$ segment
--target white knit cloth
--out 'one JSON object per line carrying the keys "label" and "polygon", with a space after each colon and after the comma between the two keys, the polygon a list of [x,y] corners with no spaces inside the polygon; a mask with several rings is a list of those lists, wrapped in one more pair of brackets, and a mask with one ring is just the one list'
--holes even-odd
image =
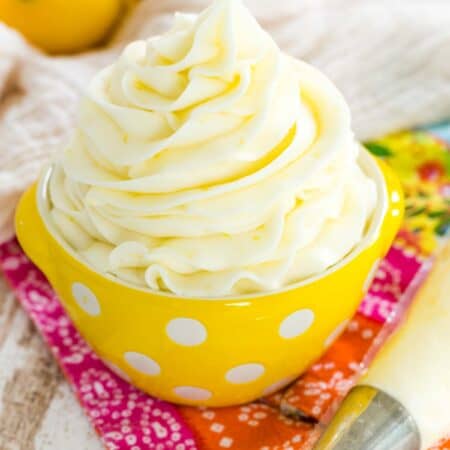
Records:
{"label": "white knit cloth", "polygon": [[[450,0],[247,0],[248,5],[261,23],[273,36],[284,51],[310,62],[324,71],[342,90],[352,110],[355,131],[360,140],[372,138],[388,132],[423,124],[450,117]],[[159,32],[168,26],[174,11],[198,11],[208,4],[208,0],[147,0],[142,2],[118,33],[109,49],[71,57],[48,57],[29,47],[18,34],[0,24],[0,242],[13,234],[12,220],[14,208],[21,193],[38,175],[40,169],[51,153],[61,149],[73,127],[78,100],[88,81],[97,70],[112,61],[125,43],[136,38],[144,38]]]}

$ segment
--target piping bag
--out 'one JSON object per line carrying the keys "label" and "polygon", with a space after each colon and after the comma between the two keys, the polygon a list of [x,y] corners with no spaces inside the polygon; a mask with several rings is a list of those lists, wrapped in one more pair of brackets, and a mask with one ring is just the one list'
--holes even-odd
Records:
{"label": "piping bag", "polygon": [[[425,276],[427,269],[418,275],[415,292],[405,297],[414,298],[408,312],[397,316],[405,316],[399,324],[394,318],[387,328],[396,329],[382,348],[376,354],[367,372],[344,400],[333,419],[313,450],[426,450],[450,432],[450,243],[446,244],[437,257],[432,270],[418,291],[417,286]],[[405,298],[400,307],[404,308],[409,306],[410,301]],[[431,261],[426,266],[431,267]]]}

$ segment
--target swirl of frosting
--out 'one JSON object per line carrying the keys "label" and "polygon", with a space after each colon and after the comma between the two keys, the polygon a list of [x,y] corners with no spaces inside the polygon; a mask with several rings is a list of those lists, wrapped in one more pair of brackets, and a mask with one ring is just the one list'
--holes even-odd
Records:
{"label": "swirl of frosting", "polygon": [[362,170],[357,161],[359,148],[351,132],[349,111],[344,100],[333,84],[315,69],[282,53],[268,34],[262,30],[240,0],[217,0],[199,16],[177,14],[172,29],[160,36],[130,44],[115,63],[102,71],[94,78],[80,107],[78,126],[73,139],[57,162],[50,183],[51,215],[61,235],[78,253],[97,269],[138,285],[188,296],[215,297],[276,289],[325,270],[346,256],[363,237],[376,202],[376,190],[373,182]]}

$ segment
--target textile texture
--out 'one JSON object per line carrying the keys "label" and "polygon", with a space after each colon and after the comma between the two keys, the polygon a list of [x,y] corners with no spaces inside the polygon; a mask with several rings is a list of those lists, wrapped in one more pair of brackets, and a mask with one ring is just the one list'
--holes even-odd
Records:
{"label": "textile texture", "polygon": [[[366,144],[370,151],[385,160],[396,170],[402,181],[406,196],[406,217],[402,228],[389,252],[376,273],[369,291],[356,314],[324,356],[290,386],[268,397],[246,405],[218,409],[175,406],[150,397],[136,389],[116,375],[116,369],[106,367],[95,355],[77,332],[45,278],[24,254],[14,238],[0,246],[0,267],[22,305],[40,331],[107,449],[116,450],[172,449],[177,450],[218,450],[222,449],[247,450],[302,450],[310,448],[342,398],[355,382],[366,364],[373,346],[380,346],[387,335],[385,322],[388,318],[403,311],[402,304],[408,304],[420,283],[433,253],[446,239],[449,226],[450,170],[448,145],[442,140],[426,131],[398,133]],[[435,449],[450,449],[450,442],[442,441]]]}
{"label": "textile texture", "polygon": [[[391,132],[414,127],[450,117],[450,3],[446,0],[364,0],[284,0],[275,4],[272,0],[246,0],[247,4],[264,28],[273,36],[283,50],[314,65],[325,72],[343,92],[351,108],[356,136],[362,140],[371,139]],[[70,57],[49,57],[32,48],[20,35],[0,23],[0,242],[13,236],[12,220],[14,208],[21,193],[38,175],[40,169],[50,156],[60,151],[72,132],[78,101],[94,73],[112,62],[126,43],[134,39],[152,36],[168,28],[175,10],[197,12],[209,4],[209,0],[146,0],[141,2],[116,35],[108,47]]]}

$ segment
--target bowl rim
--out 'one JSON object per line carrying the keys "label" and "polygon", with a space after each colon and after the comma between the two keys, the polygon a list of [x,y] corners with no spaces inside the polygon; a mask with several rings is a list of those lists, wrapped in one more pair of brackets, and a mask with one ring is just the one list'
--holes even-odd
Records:
{"label": "bowl rim", "polygon": [[377,205],[371,219],[370,225],[363,238],[344,258],[324,271],[297,282],[282,287],[278,289],[239,295],[198,297],[178,295],[173,293],[134,285],[111,274],[100,272],[78,255],[60,235],[50,218],[48,190],[49,181],[55,164],[51,163],[45,167],[37,185],[36,195],[38,213],[48,234],[67,254],[88,270],[110,281],[131,289],[155,296],[188,301],[217,301],[238,302],[254,300],[261,298],[273,297],[314,283],[338,271],[355,259],[378,238],[388,209],[388,193],[385,175],[375,157],[371,155],[367,149],[361,145],[361,150],[358,156],[358,163],[375,183],[377,191]]}

